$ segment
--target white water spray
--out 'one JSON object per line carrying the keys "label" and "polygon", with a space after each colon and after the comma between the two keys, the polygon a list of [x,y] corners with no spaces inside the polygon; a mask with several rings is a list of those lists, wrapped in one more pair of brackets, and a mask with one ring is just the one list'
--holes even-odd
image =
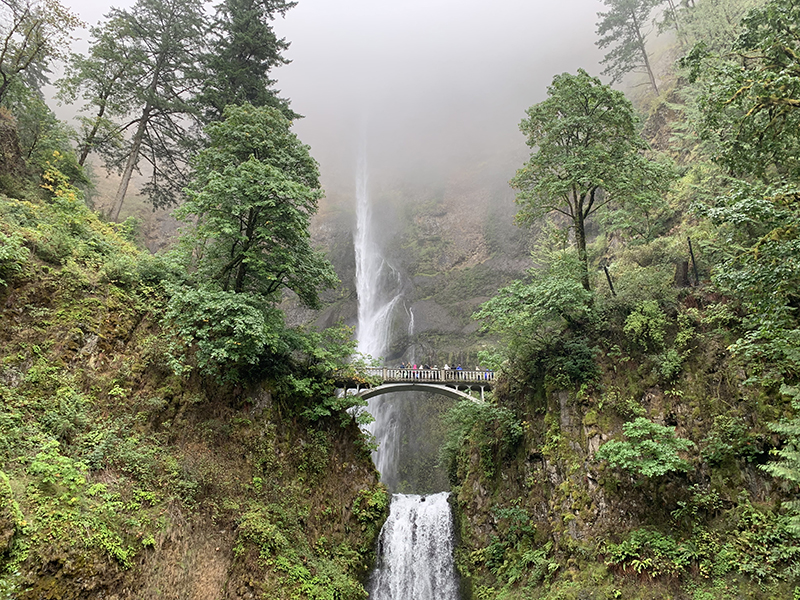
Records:
{"label": "white water spray", "polygon": [[[389,517],[381,532],[378,567],[372,578],[370,596],[371,600],[458,600],[458,586],[453,560],[453,542],[452,519],[446,491],[432,496],[394,495]],[[378,358],[385,356],[389,347],[395,310],[402,300],[402,279],[399,272],[383,257],[380,246],[375,241],[369,193],[366,153],[363,147],[357,173],[357,227],[354,239],[356,262],[356,286],[358,297],[358,322],[356,331],[359,352]],[[368,428],[378,443],[378,450],[373,453],[373,461],[387,486],[397,479],[398,454],[401,447],[399,417],[393,403],[384,396],[370,400],[367,409],[375,419]],[[410,319],[408,326],[409,335],[413,334],[413,312],[409,311]]]}
{"label": "white water spray", "polygon": [[453,528],[446,491],[428,496],[397,494],[393,496],[390,515],[381,532],[379,563],[372,576],[371,600],[455,600],[459,598],[457,581],[452,560],[442,560],[442,557],[453,557]]}
{"label": "white water spray", "polygon": [[354,242],[356,265],[356,287],[358,299],[358,320],[356,332],[358,343],[358,351],[377,359],[382,358],[387,350],[395,308],[401,298],[402,281],[399,272],[383,258],[381,251],[374,238],[375,228],[373,223],[370,201],[366,152],[363,148],[359,160],[356,184],[356,210],[357,224]]}

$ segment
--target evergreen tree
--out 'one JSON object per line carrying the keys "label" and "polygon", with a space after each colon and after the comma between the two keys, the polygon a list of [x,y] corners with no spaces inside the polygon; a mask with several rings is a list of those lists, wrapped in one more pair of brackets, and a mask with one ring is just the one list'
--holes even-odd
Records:
{"label": "evergreen tree", "polygon": [[203,52],[208,25],[201,0],[138,0],[129,10],[112,9],[105,22],[92,30],[93,40],[88,58],[75,57],[62,82],[63,98],[72,98],[82,94],[94,115],[84,119],[80,147],[83,161],[93,149],[100,153],[107,168],[121,171],[121,180],[109,214],[112,220],[118,219],[134,172],[140,170],[140,163],[144,160],[149,181],[143,188],[155,208],[174,204],[186,183],[189,157],[196,148],[199,128],[197,110],[191,102],[200,85],[201,78],[198,68],[198,58]]}
{"label": "evergreen tree", "polygon": [[63,50],[68,45],[70,31],[81,25],[80,19],[66,8],[57,0],[0,0],[0,102],[4,101],[11,87],[17,81],[37,90],[47,81],[47,74],[52,61],[62,56]]}
{"label": "evergreen tree", "polygon": [[78,163],[84,165],[90,153],[96,152],[105,157],[116,156],[122,145],[122,131],[125,126],[121,122],[135,107],[135,82],[141,82],[145,76],[143,54],[140,47],[127,36],[122,35],[127,23],[118,15],[107,21],[103,27],[93,27],[91,33],[93,40],[88,56],[73,54],[65,69],[65,75],[56,84],[59,88],[59,99],[71,104],[81,97],[86,101],[84,111],[91,111],[90,115],[79,115],[80,129],[78,140]]}
{"label": "evergreen tree", "polygon": [[214,31],[216,35],[203,59],[206,80],[198,99],[209,120],[220,119],[226,105],[248,103],[254,106],[270,106],[280,109],[286,117],[292,119],[298,116],[289,109],[288,101],[278,97],[272,86],[275,82],[268,76],[271,69],[287,62],[281,53],[288,48],[288,42],[276,36],[271,24],[276,15],[282,15],[296,4],[285,0],[226,0],[217,8],[217,17]]}
{"label": "evergreen tree", "polygon": [[610,10],[597,14],[601,18],[598,24],[597,33],[601,38],[595,43],[602,49],[612,47],[601,62],[607,66],[602,74],[611,76],[613,83],[621,80],[624,75],[630,72],[643,71],[647,73],[651,85],[656,93],[659,91],[647,51],[646,44],[651,13],[655,5],[655,0],[603,0]]}

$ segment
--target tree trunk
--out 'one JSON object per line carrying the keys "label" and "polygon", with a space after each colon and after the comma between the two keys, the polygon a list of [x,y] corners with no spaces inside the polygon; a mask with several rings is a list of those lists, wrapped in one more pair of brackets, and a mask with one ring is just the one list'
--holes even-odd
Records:
{"label": "tree trunk", "polygon": [[636,17],[635,12],[631,12],[631,16],[633,21],[634,29],[636,33],[637,41],[649,78],[651,84],[657,95],[659,92],[654,75],[649,61],[644,40],[641,34],[640,26]]}
{"label": "tree trunk", "polygon": [[585,219],[583,207],[583,199],[581,198],[576,201],[576,208],[573,219],[575,230],[575,240],[578,251],[579,259],[583,267],[581,275],[581,282],[585,290],[590,291],[590,286],[588,264],[588,257],[586,248]]}
{"label": "tree trunk", "polygon": [[79,166],[84,166],[86,160],[90,152],[99,128],[101,120],[105,112],[106,106],[105,102],[103,102],[97,115],[91,131],[87,136],[81,147],[81,152],[78,161]]}
{"label": "tree trunk", "polygon": [[134,136],[126,165],[122,175],[122,179],[118,188],[115,198],[110,217],[111,221],[117,221],[125,198],[130,181],[138,160],[143,137],[149,118],[151,110],[149,102],[142,113]]}
{"label": "tree trunk", "polygon": [[156,93],[160,79],[160,73],[166,58],[164,50],[158,58],[151,82],[148,89],[149,93],[149,97],[142,112],[132,143],[129,155],[115,199],[110,219],[114,221],[118,220],[122,205],[124,201],[132,174],[138,162],[139,154],[145,131],[150,119],[150,115],[153,109],[152,98],[156,97]]}

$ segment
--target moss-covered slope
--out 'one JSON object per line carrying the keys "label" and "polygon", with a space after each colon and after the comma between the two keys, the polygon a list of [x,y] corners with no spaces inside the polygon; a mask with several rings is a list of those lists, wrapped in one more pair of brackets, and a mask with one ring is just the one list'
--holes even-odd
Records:
{"label": "moss-covered slope", "polygon": [[180,378],[169,368],[168,342],[159,322],[166,301],[162,283],[165,264],[126,241],[124,226],[110,227],[87,210],[77,195],[27,193],[20,199],[0,197],[0,533],[0,597],[28,599],[119,598],[365,598],[361,581],[372,560],[373,545],[388,501],[352,418],[309,421],[295,415],[268,383],[223,387],[196,374]]}

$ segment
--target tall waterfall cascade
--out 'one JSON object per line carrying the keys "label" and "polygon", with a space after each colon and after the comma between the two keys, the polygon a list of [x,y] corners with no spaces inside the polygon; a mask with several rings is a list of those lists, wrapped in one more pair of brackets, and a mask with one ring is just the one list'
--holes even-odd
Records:
{"label": "tall waterfall cascade", "polygon": [[[459,600],[458,584],[453,561],[453,526],[447,491],[431,495],[395,494],[392,499],[389,516],[380,534],[378,564],[370,580],[370,599],[375,600]],[[356,330],[359,352],[381,359],[389,349],[394,321],[402,304],[402,276],[384,256],[374,236],[375,228],[372,220],[366,152],[363,147],[357,170],[356,193],[356,231],[354,237],[356,264],[356,287],[358,298],[358,322]],[[384,481],[391,488],[390,482],[397,479],[398,453],[401,447],[399,417],[392,403],[384,396],[369,400],[367,410],[375,419],[367,428],[379,445],[373,456],[373,460]],[[410,316],[408,327],[409,335],[413,332],[413,311],[406,309],[402,311]]]}

